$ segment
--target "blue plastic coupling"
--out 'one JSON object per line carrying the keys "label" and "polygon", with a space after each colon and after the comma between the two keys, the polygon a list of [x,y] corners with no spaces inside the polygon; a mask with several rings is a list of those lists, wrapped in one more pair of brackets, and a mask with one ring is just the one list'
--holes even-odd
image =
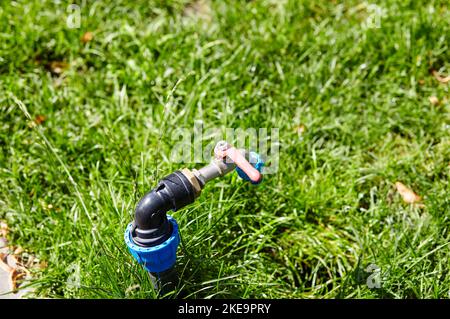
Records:
{"label": "blue plastic coupling", "polygon": [[168,221],[172,224],[172,234],[166,241],[158,245],[151,247],[143,247],[136,244],[132,238],[132,233],[133,223],[130,223],[127,227],[125,234],[125,241],[130,252],[137,261],[145,267],[148,272],[159,273],[167,270],[173,267],[176,261],[176,253],[180,240],[178,229],[178,225],[175,219],[167,214]]}
{"label": "blue plastic coupling", "polygon": [[[262,169],[264,165],[264,162],[260,155],[255,152],[250,152],[249,155],[249,163],[256,169],[261,173]],[[258,182],[255,182],[251,181],[249,177],[238,167],[236,167],[236,170],[239,176],[243,179],[247,181],[249,181],[253,184],[257,184],[261,183],[262,179]]]}

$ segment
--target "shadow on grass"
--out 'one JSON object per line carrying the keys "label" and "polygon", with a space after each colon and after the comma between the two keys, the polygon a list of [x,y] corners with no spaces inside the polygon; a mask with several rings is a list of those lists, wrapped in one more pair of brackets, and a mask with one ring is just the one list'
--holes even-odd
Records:
{"label": "shadow on grass", "polygon": [[[217,259],[200,257],[190,252],[183,247],[183,262],[176,265],[180,280],[179,289],[175,298],[242,298],[245,294],[246,287],[242,283],[232,280],[239,275],[229,273],[231,260],[227,259]],[[240,256],[236,255],[234,261]]]}

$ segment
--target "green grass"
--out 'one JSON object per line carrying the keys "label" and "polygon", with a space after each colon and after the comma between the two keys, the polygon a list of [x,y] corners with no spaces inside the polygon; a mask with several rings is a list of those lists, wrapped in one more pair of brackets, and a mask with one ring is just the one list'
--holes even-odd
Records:
{"label": "green grass", "polygon": [[[449,185],[450,139],[449,84],[438,83],[429,70],[450,74],[450,9],[447,1],[376,1],[386,11],[378,29],[363,27],[369,15],[368,2],[352,1],[212,1],[204,14],[186,14],[186,8],[199,8],[186,1],[139,1],[89,2],[82,6],[80,29],[66,27],[67,3],[54,1],[5,1],[0,4],[0,217],[11,227],[10,241],[48,263],[46,270],[34,271],[35,295],[43,297],[110,298],[155,298],[147,274],[127,252],[122,236],[138,199],[162,177],[185,165],[170,162],[168,158],[175,142],[170,138],[177,127],[192,127],[201,120],[205,128],[280,128],[280,167],[277,174],[269,175],[258,188],[244,183],[234,174],[208,185],[196,203],[173,214],[179,223],[182,239],[176,268],[182,273],[184,295],[192,297],[295,298],[449,298],[450,288],[450,190]],[[423,197],[424,208],[404,203],[393,187],[400,180]],[[370,289],[366,284],[368,273],[364,271],[372,263],[381,268],[381,289]],[[51,61],[65,61],[69,67],[61,74],[51,73]],[[87,31],[92,31],[95,39],[85,44],[79,39]],[[30,125],[38,114],[47,117],[41,125]],[[78,266],[81,285],[71,284]],[[429,103],[429,96],[437,96],[441,102],[437,106]],[[306,129],[300,136],[295,129],[302,124]]]}

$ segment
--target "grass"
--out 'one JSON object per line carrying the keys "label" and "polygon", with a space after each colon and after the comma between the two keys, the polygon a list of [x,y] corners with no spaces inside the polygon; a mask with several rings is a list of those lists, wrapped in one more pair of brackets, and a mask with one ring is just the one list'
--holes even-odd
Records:
{"label": "grass", "polygon": [[[366,27],[371,14],[369,1],[223,1],[205,2],[140,0],[86,3],[81,4],[81,26],[77,30],[66,27],[67,4],[59,1],[25,1],[1,2],[0,11],[0,218],[10,225],[10,243],[20,246],[48,264],[46,269],[34,272],[35,295],[42,297],[109,298],[155,298],[149,278],[127,252],[122,236],[138,199],[162,177],[183,166],[167,159],[175,143],[171,137],[177,127],[192,128],[200,120],[205,128],[280,128],[280,171],[256,187],[244,183],[234,174],[208,186],[195,204],[173,214],[179,223],[182,241],[178,254],[177,268],[182,275],[184,296],[203,298],[230,297],[263,298],[448,298],[450,291],[450,218],[449,173],[450,151],[449,84],[439,83],[429,70],[450,74],[450,13],[447,1],[376,1],[385,11],[378,28]],[[404,203],[393,185],[399,180],[423,197],[424,208]],[[372,264],[380,268],[381,288],[369,288],[367,267]],[[94,32],[92,41],[85,43],[79,40],[86,31]],[[431,104],[428,97],[436,96],[441,103]],[[57,60],[62,71],[54,68]]]}

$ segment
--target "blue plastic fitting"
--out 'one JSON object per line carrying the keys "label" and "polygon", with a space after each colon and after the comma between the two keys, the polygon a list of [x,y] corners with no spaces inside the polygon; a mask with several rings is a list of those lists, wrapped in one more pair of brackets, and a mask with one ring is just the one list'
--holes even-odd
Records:
{"label": "blue plastic fitting", "polygon": [[[256,153],[251,151],[249,154],[249,161],[251,165],[261,173],[262,169],[264,165],[264,162],[259,154]],[[257,184],[261,183],[262,180],[258,181],[260,182],[255,182],[251,181],[249,177],[238,167],[236,167],[236,170],[239,176],[243,179],[247,181],[249,181],[253,184]]]}
{"label": "blue plastic fitting", "polygon": [[127,227],[125,234],[125,241],[130,252],[137,261],[145,267],[147,271],[154,273],[159,273],[167,270],[173,267],[176,261],[176,253],[180,240],[178,229],[178,225],[175,219],[167,214],[168,221],[173,224],[171,236],[167,240],[160,244],[152,247],[143,247],[136,244],[132,238],[132,233],[133,223],[130,223]]}

